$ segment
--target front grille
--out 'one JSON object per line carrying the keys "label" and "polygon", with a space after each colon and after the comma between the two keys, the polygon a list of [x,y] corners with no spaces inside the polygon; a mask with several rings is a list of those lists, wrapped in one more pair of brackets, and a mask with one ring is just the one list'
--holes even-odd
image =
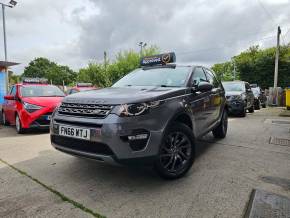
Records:
{"label": "front grille", "polygon": [[65,148],[72,149],[72,150],[86,152],[94,154],[111,155],[113,155],[113,151],[108,147],[108,145],[98,142],[95,142],[83,140],[72,138],[60,136],[51,135],[51,141],[57,145],[61,146]]}
{"label": "front grille", "polygon": [[62,114],[79,116],[92,117],[101,118],[105,118],[111,111],[113,107],[114,106],[108,105],[93,104],[89,104],[69,103],[62,103],[60,107],[58,109],[58,113]]}

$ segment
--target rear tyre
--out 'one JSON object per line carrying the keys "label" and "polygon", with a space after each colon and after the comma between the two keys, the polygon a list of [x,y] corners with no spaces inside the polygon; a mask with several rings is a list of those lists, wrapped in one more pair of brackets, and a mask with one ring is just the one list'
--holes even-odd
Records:
{"label": "rear tyre", "polygon": [[6,119],[6,117],[4,111],[2,111],[2,117],[1,115],[2,120],[2,124],[5,126],[8,126],[9,124]]}
{"label": "rear tyre", "polygon": [[249,109],[249,113],[254,113],[254,105],[252,105]]}
{"label": "rear tyre", "polygon": [[246,117],[246,108],[244,107],[242,112],[239,114],[241,118],[242,117]]}
{"label": "rear tyre", "polygon": [[258,99],[258,101],[255,105],[255,109],[254,107],[255,110],[260,110],[261,108],[261,103]]}
{"label": "rear tyre", "polygon": [[23,134],[25,131],[26,130],[22,128],[22,125],[19,117],[17,113],[15,120],[15,124],[17,133],[19,134]]}
{"label": "rear tyre", "polygon": [[163,138],[160,148],[158,156],[154,164],[154,168],[161,177],[165,179],[177,179],[185,175],[189,170],[193,164],[195,156],[194,136],[191,129],[185,125],[180,123],[173,123],[170,127],[166,132]]}
{"label": "rear tyre", "polygon": [[215,128],[212,132],[215,138],[220,138],[218,139],[224,138],[226,137],[228,125],[228,114],[226,109],[225,109],[222,116],[220,124]]}

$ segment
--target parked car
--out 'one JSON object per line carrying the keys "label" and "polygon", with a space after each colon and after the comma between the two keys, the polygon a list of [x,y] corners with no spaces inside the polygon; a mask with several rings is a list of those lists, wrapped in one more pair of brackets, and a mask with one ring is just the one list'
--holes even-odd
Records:
{"label": "parked car", "polygon": [[68,95],[76,93],[86,91],[94,90],[98,89],[94,86],[93,85],[92,83],[77,83],[75,87],[72,88],[68,91]]}
{"label": "parked car", "polygon": [[255,98],[254,102],[255,110],[259,110],[261,107],[266,108],[267,100],[267,98],[263,90],[258,86],[252,87],[252,85],[250,86],[253,88],[251,88]]}
{"label": "parked car", "polygon": [[251,113],[255,112],[254,111],[254,95],[249,84],[249,83],[242,81],[231,81],[229,82],[224,82],[222,83],[225,90],[225,93],[227,101],[228,108],[230,113],[237,115],[239,115],[243,117],[246,116],[246,110],[247,110]]}
{"label": "parked car", "polygon": [[204,67],[172,64],[176,58],[174,53],[145,57],[141,61],[142,68],[137,69],[130,73],[108,88],[66,96],[58,109],[53,113],[51,125],[51,142],[56,149],[69,154],[97,160],[102,162],[134,165],[138,164],[142,166],[153,165],[155,170],[164,178],[175,179],[184,175],[192,166],[195,156],[196,139],[212,131],[215,138],[224,138],[227,132],[228,122],[226,103],[223,86],[216,78],[213,71]]}
{"label": "parked car", "polygon": [[23,82],[12,86],[8,94],[9,95],[4,96],[5,101],[2,107],[2,121],[4,125],[15,125],[17,133],[24,133],[27,129],[32,128],[42,128],[49,129],[49,126],[51,115],[55,108],[60,104],[62,100],[65,95],[59,88],[53,85],[48,85],[46,80],[32,78],[26,78]]}

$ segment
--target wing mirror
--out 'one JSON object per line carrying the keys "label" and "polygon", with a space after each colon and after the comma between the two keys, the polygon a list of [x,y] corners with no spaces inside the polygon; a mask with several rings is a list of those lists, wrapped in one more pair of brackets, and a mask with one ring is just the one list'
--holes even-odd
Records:
{"label": "wing mirror", "polygon": [[3,97],[5,98],[3,99],[8,100],[15,100],[15,96],[11,95],[7,95]]}
{"label": "wing mirror", "polygon": [[200,82],[197,86],[195,90],[197,91],[204,92],[211,91],[213,89],[213,85],[208,82]]}

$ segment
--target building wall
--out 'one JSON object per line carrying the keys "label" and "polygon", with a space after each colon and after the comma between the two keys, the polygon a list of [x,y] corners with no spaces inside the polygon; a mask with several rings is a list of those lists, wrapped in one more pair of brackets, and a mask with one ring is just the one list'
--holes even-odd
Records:
{"label": "building wall", "polygon": [[3,104],[4,100],[4,96],[6,95],[6,74],[5,72],[1,72],[0,70],[0,104]]}

